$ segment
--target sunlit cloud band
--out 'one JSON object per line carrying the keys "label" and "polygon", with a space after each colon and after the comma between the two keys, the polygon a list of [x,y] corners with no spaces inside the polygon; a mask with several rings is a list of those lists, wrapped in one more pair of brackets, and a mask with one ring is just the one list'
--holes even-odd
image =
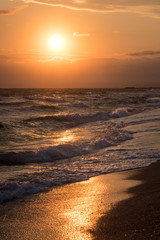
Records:
{"label": "sunlit cloud band", "polygon": [[154,18],[159,18],[160,20],[160,1],[158,4],[158,1],[154,0],[150,0],[146,1],[142,0],[137,1],[137,0],[133,1],[127,0],[121,1],[121,2],[117,0],[112,3],[112,1],[108,0],[90,1],[92,0],[64,0],[60,1],[54,0],[22,0],[23,2],[28,4],[31,3],[42,5],[46,5],[54,7],[61,7],[66,8],[71,10],[84,11],[92,12],[107,13],[129,13],[138,14]]}

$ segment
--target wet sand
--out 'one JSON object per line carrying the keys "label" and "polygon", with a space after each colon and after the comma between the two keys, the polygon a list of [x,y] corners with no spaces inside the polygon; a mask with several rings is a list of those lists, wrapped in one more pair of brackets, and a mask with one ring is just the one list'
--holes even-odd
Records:
{"label": "wet sand", "polygon": [[127,172],[123,172],[104,175],[92,178],[87,181],[67,185],[62,187],[58,187],[49,192],[38,194],[9,202],[0,206],[0,239],[5,240],[55,240],[79,240],[83,239],[88,240],[94,238],[93,233],[93,229],[95,229],[101,218],[104,214],[109,213],[114,205],[120,201],[133,196],[125,190],[136,185],[140,182],[128,179],[131,173],[130,171]]}
{"label": "wet sand", "polygon": [[131,171],[132,173],[129,179],[142,181],[142,184],[132,188],[129,188],[127,192],[133,196],[126,200],[122,201],[115,205],[112,209],[99,219],[95,229],[93,229],[93,235],[95,240],[105,239],[112,240],[160,240],[160,161],[148,167],[134,171]]}
{"label": "wet sand", "polygon": [[5,240],[52,240],[79,240],[83,239],[88,240],[92,239],[99,240],[131,240],[160,240],[160,161],[148,167],[140,169],[104,175],[92,178],[87,181],[71,184],[61,187],[57,187],[49,192],[38,194],[9,202],[0,206],[0,239]]}

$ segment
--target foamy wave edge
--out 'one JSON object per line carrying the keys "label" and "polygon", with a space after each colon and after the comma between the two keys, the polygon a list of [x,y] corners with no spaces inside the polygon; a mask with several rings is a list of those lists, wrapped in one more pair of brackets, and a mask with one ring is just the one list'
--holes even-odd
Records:
{"label": "foamy wave edge", "polygon": [[[91,143],[83,143],[79,145],[70,144],[66,144],[57,146],[52,146],[41,150],[35,153],[33,152],[15,153],[11,153],[4,155],[0,155],[0,163],[5,165],[10,164],[14,164],[12,165],[19,164],[36,163],[53,162],[62,159],[66,159],[71,158],[76,156],[80,156],[93,153],[98,150],[112,146],[124,141],[128,140],[132,138],[132,133],[128,131],[121,129],[123,126],[123,124],[117,125],[111,125],[109,129],[107,129],[104,138],[98,139]],[[35,174],[27,176],[29,177],[24,176],[24,179],[15,180],[12,182],[0,182],[0,204],[4,203],[13,199],[22,197],[26,195],[46,191],[55,186],[84,180],[88,178],[84,175],[77,179],[74,175],[66,177],[63,179],[55,179],[55,176],[47,177],[46,174],[34,175]]]}
{"label": "foamy wave edge", "polygon": [[120,129],[124,126],[122,126],[115,124],[116,125],[111,125],[106,131],[105,136],[94,141],[95,142],[87,143],[86,142],[79,144],[63,144],[56,146],[50,146],[46,148],[40,149],[39,151],[35,152],[31,151],[25,152],[11,152],[4,154],[0,154],[0,164],[3,165],[21,165],[31,163],[35,163],[52,162],[58,160],[65,159],[88,154],[92,153],[100,149],[106,148],[106,147],[114,145],[118,143],[132,138],[132,133],[128,131]]}
{"label": "foamy wave edge", "polygon": [[134,114],[138,113],[145,110],[145,108],[144,107],[140,107],[136,108],[132,107],[125,108],[121,107],[123,108],[118,108],[111,112],[112,113],[102,112],[98,112],[94,114],[78,114],[80,113],[61,115],[49,115],[40,117],[25,119],[22,121],[27,122],[46,121],[68,122],[71,123],[71,126],[76,126],[80,124],[99,121],[104,121],[116,118],[119,118]]}

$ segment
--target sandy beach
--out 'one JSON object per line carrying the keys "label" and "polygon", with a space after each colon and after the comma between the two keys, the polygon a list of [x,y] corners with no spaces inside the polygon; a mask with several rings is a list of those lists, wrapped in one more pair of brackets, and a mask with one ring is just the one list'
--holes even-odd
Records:
{"label": "sandy beach", "polygon": [[130,197],[130,193],[126,193],[127,188],[134,186],[140,182],[129,180],[124,179],[130,176],[130,172],[121,172],[117,173],[107,174],[92,178],[90,180],[77,183],[71,184],[53,189],[52,191],[16,200],[0,205],[0,239],[6,240],[5,239],[11,240],[20,239],[18,240],[27,239],[70,239],[78,240],[83,239],[93,239],[92,230],[96,228],[98,221],[104,214],[112,209],[113,205],[119,201]]}
{"label": "sandy beach", "polygon": [[99,0],[92,1],[78,0],[0,0],[0,240],[160,240],[160,0]]}
{"label": "sandy beach", "polygon": [[103,175],[89,179],[90,180],[72,184],[56,188],[49,192],[38,194],[9,202],[0,206],[0,239],[6,240],[25,239],[74,239],[78,240],[83,239],[152,239],[160,239],[160,206],[159,197],[160,177],[159,173],[160,167],[160,163],[156,163],[148,167],[141,169]]}
{"label": "sandy beach", "polygon": [[107,213],[101,218],[99,220],[95,230],[94,230],[93,234],[95,238],[93,239],[111,239],[120,240],[124,239],[131,240],[159,240],[160,238],[160,191],[160,161],[148,167],[134,171],[131,171],[132,173],[129,179],[141,181],[142,183],[134,187],[128,189],[127,193],[131,194],[133,196],[126,200],[120,202],[116,205]]}

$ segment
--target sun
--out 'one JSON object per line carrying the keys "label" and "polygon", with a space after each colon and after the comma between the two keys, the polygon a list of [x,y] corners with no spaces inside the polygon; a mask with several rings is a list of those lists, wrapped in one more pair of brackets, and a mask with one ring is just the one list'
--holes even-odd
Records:
{"label": "sun", "polygon": [[64,38],[63,40],[62,36],[58,35],[53,35],[55,36],[51,36],[49,40],[49,44],[52,49],[57,50],[61,50],[64,46]]}

